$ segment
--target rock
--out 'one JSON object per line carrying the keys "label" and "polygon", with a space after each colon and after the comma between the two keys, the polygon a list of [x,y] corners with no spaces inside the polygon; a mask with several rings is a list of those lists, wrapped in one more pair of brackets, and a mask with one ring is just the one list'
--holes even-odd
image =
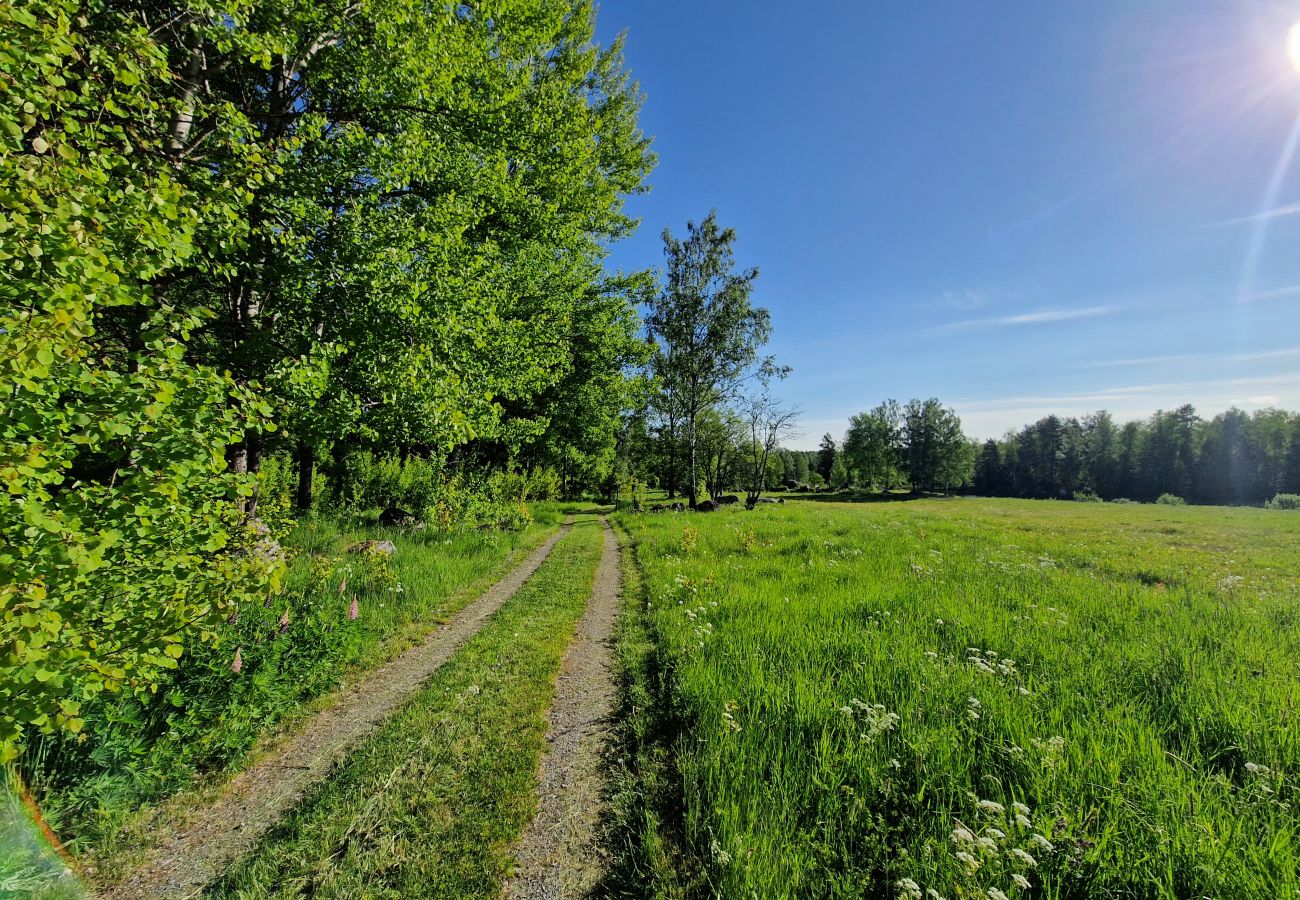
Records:
{"label": "rock", "polygon": [[394,507],[390,507],[383,510],[379,516],[379,525],[386,527],[393,527],[408,526],[414,524],[415,518],[410,512]]}
{"label": "rock", "polygon": [[255,541],[248,550],[249,554],[266,563],[276,563],[286,559],[287,554],[279,543],[272,535],[271,529],[262,521],[255,519],[249,522],[249,527],[257,537]]}
{"label": "rock", "polygon": [[669,508],[662,504],[655,504],[651,506],[649,511],[652,513],[664,512]]}
{"label": "rock", "polygon": [[675,502],[668,508],[675,512],[684,512],[686,509],[686,505],[682,502]]}
{"label": "rock", "polygon": [[712,512],[720,509],[720,504],[711,500],[706,500],[696,505],[695,510],[697,512]]}
{"label": "rock", "polygon": [[356,543],[346,548],[346,552],[359,554],[370,552],[377,553],[390,557],[395,553],[396,549],[395,545],[392,541],[386,540],[369,540]]}
{"label": "rock", "polygon": [[739,497],[735,495],[723,495],[718,498],[717,502],[721,505],[731,505],[739,502]]}

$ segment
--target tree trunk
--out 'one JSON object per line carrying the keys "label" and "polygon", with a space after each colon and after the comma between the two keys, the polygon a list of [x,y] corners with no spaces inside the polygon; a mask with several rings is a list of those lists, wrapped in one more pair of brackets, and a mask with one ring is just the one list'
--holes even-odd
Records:
{"label": "tree trunk", "polygon": [[314,448],[305,442],[299,443],[297,457],[298,479],[296,497],[296,507],[299,513],[309,512],[313,503],[313,484],[315,465],[315,457]]}

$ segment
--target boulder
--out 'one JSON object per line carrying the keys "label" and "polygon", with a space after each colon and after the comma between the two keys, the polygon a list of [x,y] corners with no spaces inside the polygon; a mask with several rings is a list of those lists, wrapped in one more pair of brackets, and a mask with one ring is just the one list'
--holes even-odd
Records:
{"label": "boulder", "polygon": [[386,540],[367,540],[353,544],[346,548],[346,552],[359,554],[371,552],[380,554],[391,557],[395,553],[396,549],[395,545],[392,541]]}
{"label": "boulder", "polygon": [[738,503],[740,498],[736,495],[723,495],[718,498],[717,502],[722,505],[729,505]]}
{"label": "boulder", "polygon": [[414,524],[415,518],[411,513],[402,509],[394,507],[390,507],[383,510],[379,516],[379,525],[386,527],[391,527],[408,526]]}
{"label": "boulder", "polygon": [[697,512],[712,512],[720,509],[720,504],[711,500],[706,500],[696,505],[695,510]]}

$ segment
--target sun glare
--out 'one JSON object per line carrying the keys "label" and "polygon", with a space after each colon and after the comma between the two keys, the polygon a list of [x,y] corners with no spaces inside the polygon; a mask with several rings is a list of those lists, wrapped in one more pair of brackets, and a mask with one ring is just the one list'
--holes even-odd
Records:
{"label": "sun glare", "polygon": [[1300,73],[1300,21],[1291,26],[1287,38],[1287,52],[1292,65]]}

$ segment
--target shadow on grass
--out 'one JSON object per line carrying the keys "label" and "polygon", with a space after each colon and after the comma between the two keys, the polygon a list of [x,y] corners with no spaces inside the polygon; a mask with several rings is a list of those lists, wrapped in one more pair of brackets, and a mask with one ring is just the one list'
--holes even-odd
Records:
{"label": "shadow on grass", "polygon": [[879,503],[902,502],[924,499],[954,500],[961,499],[960,495],[935,493],[882,492],[839,491],[838,492],[792,493],[783,495],[789,500],[846,503]]}

